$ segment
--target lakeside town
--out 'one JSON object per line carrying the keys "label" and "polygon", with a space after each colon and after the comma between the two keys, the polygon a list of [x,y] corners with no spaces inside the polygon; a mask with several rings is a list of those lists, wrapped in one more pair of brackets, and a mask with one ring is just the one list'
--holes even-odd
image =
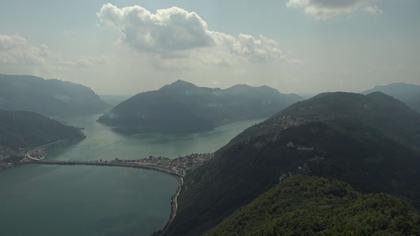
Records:
{"label": "lakeside town", "polygon": [[166,157],[160,157],[150,156],[146,158],[138,160],[119,160],[117,159],[112,162],[118,162],[130,164],[142,165],[149,166],[147,165],[159,167],[163,169],[169,170],[174,173],[178,175],[183,177],[188,172],[195,169],[203,164],[212,158],[214,154],[210,153],[194,153],[189,155],[178,157],[173,159]]}
{"label": "lakeside town", "polygon": [[81,165],[104,166],[129,167],[154,170],[175,176],[177,178],[178,186],[176,192],[171,198],[171,211],[169,219],[162,231],[166,230],[177,214],[178,204],[178,198],[184,182],[183,177],[189,172],[201,166],[214,157],[214,153],[195,153],[188,155],[182,156],[172,159],[167,157],[155,156],[150,156],[146,158],[135,160],[120,160],[118,157],[113,160],[74,161],[46,160],[47,153],[47,146],[38,147],[27,151],[22,150],[18,153],[8,149],[0,147],[0,170],[23,164],[35,164],[58,165]]}
{"label": "lakeside town", "polygon": [[148,158],[133,160],[123,160],[116,158],[112,160],[88,160],[84,161],[60,160],[49,160],[45,159],[46,151],[38,148],[38,150],[26,153],[24,158],[15,164],[33,164],[56,165],[81,165],[104,166],[111,166],[128,167],[148,169],[154,170],[162,172],[180,177],[184,177],[188,172],[197,168],[212,158],[214,154],[210,153],[203,154],[199,153],[196,153],[172,159],[167,157],[161,157],[149,156]]}
{"label": "lakeside town", "polygon": [[15,166],[20,163],[31,161],[29,160],[36,161],[41,160],[45,158],[47,154],[47,148],[42,146],[43,147],[38,147],[25,151],[25,149],[14,149],[4,146],[0,146],[0,170],[3,169]]}
{"label": "lakeside town", "polygon": [[182,177],[188,172],[202,165],[213,157],[214,154],[210,153],[195,153],[175,158],[171,158],[159,156],[150,156],[146,158],[134,160],[124,160],[117,158],[113,160],[106,160],[84,161],[79,162],[46,160],[46,157],[48,153],[47,146],[38,147],[25,151],[24,149],[16,150],[0,145],[0,169],[10,168],[22,164],[34,163],[45,164],[55,164],[62,165],[71,164],[75,165],[79,164],[92,165],[104,165],[127,166],[144,168],[149,169],[153,169]]}

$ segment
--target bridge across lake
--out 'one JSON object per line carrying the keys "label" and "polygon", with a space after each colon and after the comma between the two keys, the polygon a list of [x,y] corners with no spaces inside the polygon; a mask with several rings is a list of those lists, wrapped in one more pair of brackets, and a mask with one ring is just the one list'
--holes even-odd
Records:
{"label": "bridge across lake", "polygon": [[70,161],[48,160],[27,160],[21,163],[26,164],[31,164],[54,165],[78,165],[97,166],[120,167],[124,167],[137,168],[153,170],[161,172],[172,175],[176,177],[183,177],[182,171],[181,173],[175,169],[170,168],[161,166],[159,164],[155,164],[138,162],[130,160],[106,161],[99,160],[93,161]]}

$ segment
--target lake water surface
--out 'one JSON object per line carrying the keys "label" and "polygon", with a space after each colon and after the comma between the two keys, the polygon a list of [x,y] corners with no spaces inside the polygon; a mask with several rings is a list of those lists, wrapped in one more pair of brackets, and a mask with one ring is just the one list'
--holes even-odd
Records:
{"label": "lake water surface", "polygon": [[[139,169],[114,167],[74,166],[50,166],[28,165],[11,169],[0,171],[0,235],[9,236],[25,236],[29,235],[42,236],[67,236],[149,235],[162,227],[166,222],[170,213],[170,199],[177,187],[177,183],[174,177],[157,172]],[[87,138],[75,145],[50,152],[48,159],[67,160],[83,160],[140,159],[150,155],[175,157],[192,153],[212,152],[223,146],[232,138],[246,128],[260,121],[259,120],[238,122],[219,127],[210,132],[186,135],[145,134],[133,136],[124,136],[116,133],[107,127],[96,122],[97,116],[89,116],[65,120],[67,124],[85,128]]]}

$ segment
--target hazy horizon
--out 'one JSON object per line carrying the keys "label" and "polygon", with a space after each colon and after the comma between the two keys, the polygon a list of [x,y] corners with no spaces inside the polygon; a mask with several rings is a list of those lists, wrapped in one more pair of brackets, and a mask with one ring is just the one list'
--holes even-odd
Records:
{"label": "hazy horizon", "polygon": [[294,0],[257,2],[229,1],[133,1],[45,1],[1,0],[0,19],[0,73],[36,75],[48,79],[52,78],[79,83],[90,87],[101,95],[128,95],[155,89],[179,79],[191,82],[199,86],[225,88],[235,84],[268,85],[284,93],[313,94],[326,91],[348,91],[359,92],[376,86],[397,82],[419,84],[420,63],[417,58],[420,53],[420,29],[417,24],[420,20],[420,2],[414,0],[400,1],[378,0],[312,1]]}

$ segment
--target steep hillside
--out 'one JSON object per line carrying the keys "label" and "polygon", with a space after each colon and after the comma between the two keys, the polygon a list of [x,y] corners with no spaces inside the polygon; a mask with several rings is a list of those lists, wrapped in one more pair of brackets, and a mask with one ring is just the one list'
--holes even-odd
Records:
{"label": "steep hillside", "polygon": [[228,145],[217,151],[214,158],[205,165],[187,175],[184,180],[184,186],[180,195],[179,209],[175,220],[169,228],[166,235],[198,235],[213,227],[238,208],[248,203],[273,186],[281,179],[287,176],[301,173],[338,179],[347,182],[361,192],[385,192],[404,198],[420,209],[420,172],[419,143],[420,115],[392,97],[379,93],[365,95],[346,93],[326,93],[293,105],[262,123],[248,129],[231,141]]}
{"label": "steep hillside", "polygon": [[380,92],[376,92],[366,95],[352,93],[338,92],[336,93],[326,93],[318,95],[312,98],[298,103],[280,112],[266,121],[258,125],[247,130],[238,136],[235,140],[240,139],[249,135],[254,136],[261,134],[273,132],[273,128],[281,129],[291,126],[297,126],[313,122],[322,122],[339,129],[345,129],[353,135],[364,135],[357,132],[364,132],[363,128],[354,130],[348,127],[343,127],[343,125],[351,125],[351,123],[359,123],[363,126],[376,129],[378,132],[382,132],[385,136],[410,147],[420,149],[420,115],[398,100]]}
{"label": "steep hillside", "polygon": [[366,91],[363,93],[368,94],[374,92],[382,92],[391,96],[405,103],[413,109],[419,112],[420,112],[420,85],[409,84],[403,83],[393,83],[395,84],[391,84],[382,86],[377,86],[372,89]]}
{"label": "steep hillside", "polygon": [[270,87],[253,87],[245,85],[237,85],[227,89],[215,89],[202,87],[198,87],[190,83],[183,81],[177,81],[156,91],[147,92],[136,95],[118,105],[104,116],[100,117],[98,121],[104,123],[124,132],[145,132],[149,131],[168,132],[194,132],[204,130],[208,130],[220,125],[239,120],[262,118],[267,117],[295,102],[299,100],[298,95],[285,95]]}
{"label": "steep hillside", "polygon": [[216,227],[205,234],[206,236],[255,235],[345,235],[420,235],[420,215],[400,200],[385,194],[361,194],[343,182],[314,177],[302,176],[289,177],[265,193],[233,214]]}
{"label": "steep hillside", "polygon": [[36,112],[48,116],[63,116],[87,114],[93,114],[103,111],[107,106],[90,88],[77,84],[56,80],[45,80],[41,78],[33,76],[9,75],[0,74],[0,109],[9,110],[20,110]]}

